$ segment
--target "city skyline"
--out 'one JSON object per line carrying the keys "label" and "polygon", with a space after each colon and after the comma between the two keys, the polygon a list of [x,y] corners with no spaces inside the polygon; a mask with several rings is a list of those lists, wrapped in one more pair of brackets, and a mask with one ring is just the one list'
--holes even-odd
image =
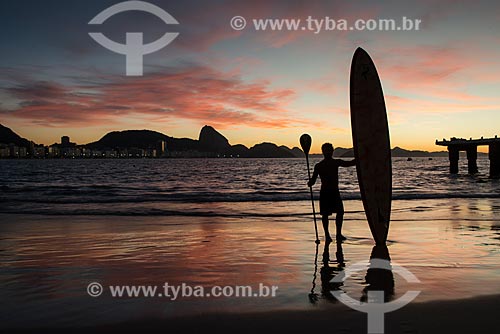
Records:
{"label": "city skyline", "polygon": [[[339,147],[352,147],[349,111],[349,64],[355,48],[361,46],[371,54],[378,68],[385,94],[391,130],[391,146],[437,151],[434,143],[437,138],[466,137],[495,137],[500,123],[500,81],[495,74],[500,68],[498,40],[500,4],[484,1],[470,3],[449,1],[409,3],[321,1],[301,3],[255,1],[251,3],[218,1],[176,3],[165,1],[148,1],[164,9],[179,21],[179,26],[165,28],[163,23],[147,13],[133,12],[120,14],[99,28],[112,40],[123,41],[127,31],[142,31],[147,42],[153,41],[166,30],[179,32],[178,38],[161,51],[144,57],[144,77],[128,77],[124,75],[125,57],[104,49],[87,35],[93,29],[86,24],[102,10],[121,1],[24,1],[1,3],[2,31],[2,78],[0,82],[0,123],[7,125],[21,135],[38,143],[53,143],[67,133],[78,143],[96,142],[106,132],[130,129],[149,129],[177,137],[195,138],[202,124],[211,124],[236,143],[252,146],[263,141],[294,147],[302,133],[309,133],[314,138],[312,152],[318,153],[322,142],[332,142]],[[323,18],[327,16],[349,20],[362,19],[403,18],[420,19],[423,23],[418,31],[257,31],[249,28],[239,31],[230,28],[230,19],[238,14],[249,21],[261,18]]]}
{"label": "city skyline", "polygon": [[[71,142],[71,134],[64,134],[57,140],[52,143],[43,143],[35,142],[29,138],[23,136],[14,131],[13,132],[18,135],[23,139],[25,139],[32,143],[32,145],[42,146],[46,148],[53,146],[61,146],[81,147],[97,142],[102,139],[107,135],[115,132],[121,133],[129,131],[152,131],[169,137],[169,134],[153,130],[147,129],[125,129],[123,130],[119,130],[113,131],[106,133],[101,136],[96,140],[89,142],[81,143],[83,142]],[[266,140],[256,143],[255,145],[247,146],[241,143],[235,143],[231,142],[230,138],[226,138],[231,145],[243,145],[249,148],[253,147],[260,144],[268,143],[273,144],[277,146],[286,146],[291,149],[294,148],[300,148],[300,144],[289,146],[283,144],[271,142]],[[440,153],[445,152],[441,149],[436,149],[431,151],[421,150],[422,151],[432,153]],[[334,146],[335,149],[339,148],[343,150],[346,149],[348,150],[353,148],[352,147]],[[193,138],[189,138],[184,136],[178,139],[198,140],[199,136]],[[397,146],[392,146],[391,149],[401,149],[406,150],[406,148]],[[309,153],[316,155],[322,155],[321,151]],[[10,144],[6,142],[1,142],[1,137],[0,139],[0,144],[5,145]],[[478,147],[478,152],[485,153],[480,150],[481,146]],[[224,134],[214,129],[216,131],[221,134],[225,138]],[[207,127],[213,128],[206,124],[205,127],[209,126]],[[465,139],[463,138],[453,138],[456,139]],[[6,125],[0,124],[1,127]],[[435,146],[438,148],[440,146]]]}

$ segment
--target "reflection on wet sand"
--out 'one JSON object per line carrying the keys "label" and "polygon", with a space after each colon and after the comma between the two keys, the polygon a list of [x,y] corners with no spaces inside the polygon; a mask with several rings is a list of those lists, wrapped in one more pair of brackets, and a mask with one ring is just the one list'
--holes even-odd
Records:
{"label": "reflection on wet sand", "polygon": [[363,290],[363,293],[360,300],[367,303],[370,291],[382,291],[384,294],[384,302],[388,302],[393,299],[395,285],[392,270],[390,270],[373,267],[372,262],[373,259],[379,259],[391,261],[390,255],[387,246],[383,245],[377,245],[373,247],[370,259],[370,264],[365,277],[366,286]]}
{"label": "reflection on wet sand", "polygon": [[[335,261],[330,261],[330,243],[325,243],[322,256],[322,265],[320,269],[321,290],[319,294],[315,292],[318,267],[317,263],[318,257],[318,244],[316,247],[312,288],[309,294],[309,301],[314,304],[318,302],[320,298],[326,301],[334,303],[338,301],[334,296],[332,292],[342,290],[345,282],[332,282],[332,279],[344,270],[345,264],[343,248],[341,243],[336,243]],[[369,291],[382,291],[384,294],[384,302],[392,301],[395,293],[395,282],[392,270],[377,268],[372,263],[372,259],[379,259],[391,261],[390,255],[387,246],[377,245],[373,247],[370,258],[370,264],[365,276],[365,283],[360,300],[362,302],[368,302]]]}
{"label": "reflection on wet sand", "polygon": [[331,266],[329,247],[331,243],[325,243],[322,256],[322,266],[320,270],[321,290],[320,295],[314,292],[316,285],[315,281],[317,276],[317,262],[319,245],[316,245],[315,266],[313,277],[313,286],[309,295],[310,303],[314,303],[318,302],[320,296],[324,299],[331,302],[337,302],[337,299],[333,296],[332,291],[340,290],[344,283],[331,282],[332,279],[341,272],[342,272],[345,265],[344,260],[344,256],[341,242],[336,244],[336,260],[333,262],[334,266]]}
{"label": "reflection on wet sand", "polygon": [[[308,202],[274,204],[260,203],[231,203],[227,210],[272,213],[263,218],[153,216],[149,217],[0,215],[0,275],[1,293],[0,319],[4,326],[19,327],[26,323],[48,324],[103,323],[128,319],[133,315],[173,317],[205,312],[244,312],[318,308],[341,306],[330,296],[333,291],[344,292],[358,301],[367,296],[369,291],[382,290],[388,299],[396,300],[413,287],[400,275],[380,270],[361,270],[341,284],[330,283],[341,269],[374,256],[390,259],[412,272],[423,283],[418,286],[423,291],[414,302],[464,298],[493,294],[499,291],[500,236],[498,218],[500,208],[495,199],[474,200],[474,211],[467,200],[447,200],[395,201],[389,243],[390,253],[385,249],[373,249],[373,239],[363,216],[362,202],[346,201],[346,210],[349,214],[344,226],[347,239],[343,244],[322,244],[315,250],[311,221],[304,221],[300,214],[311,206]],[[277,298],[185,298],[172,301],[161,298],[112,299],[108,291],[97,300],[87,296],[86,287],[91,281],[106,285],[152,285],[161,287],[164,283],[212,286],[237,285],[257,287],[261,284],[279,286]],[[288,217],[271,218],[279,211],[285,209],[294,213]],[[421,209],[412,211],[417,206]]]}

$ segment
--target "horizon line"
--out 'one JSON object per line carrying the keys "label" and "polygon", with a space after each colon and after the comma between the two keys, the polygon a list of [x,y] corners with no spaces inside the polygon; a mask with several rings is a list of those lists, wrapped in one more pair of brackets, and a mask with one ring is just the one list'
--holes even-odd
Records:
{"label": "horizon line", "polygon": [[[171,138],[180,139],[187,139],[194,140],[198,141],[198,138],[181,137],[176,137],[170,136],[164,133],[155,130],[145,129],[126,129],[122,130],[116,130],[110,131],[106,133],[98,139],[84,144],[73,143],[77,146],[84,146],[98,141],[108,134],[114,132],[137,131],[146,131],[155,132]],[[302,149],[298,146],[300,145],[290,147],[286,145],[282,144],[282,145],[272,142],[264,140],[252,146],[248,146],[244,144],[237,143],[233,144],[230,143],[231,146],[238,145],[242,145],[249,148],[259,144],[268,143],[273,144],[279,147],[284,146],[291,149],[296,148]],[[0,125],[10,130],[17,135],[23,139],[25,139],[37,145],[42,145],[48,147],[53,146],[51,145],[62,144],[56,142],[51,144],[37,143],[30,139],[21,136],[15,131],[11,128],[1,123]],[[432,151],[421,149],[407,149],[398,145],[391,147],[392,150],[399,148],[408,151],[416,151],[432,153],[438,153],[447,152],[446,150],[442,150]],[[229,139],[227,138],[221,133],[212,126],[207,124],[202,126],[202,130],[205,127],[209,127],[224,137],[229,143]],[[350,150],[354,147],[333,146],[335,150],[340,149]],[[322,155],[322,152],[313,152],[309,155]],[[71,135],[63,135],[70,138],[71,140]],[[485,153],[483,152],[477,152],[480,153]]]}

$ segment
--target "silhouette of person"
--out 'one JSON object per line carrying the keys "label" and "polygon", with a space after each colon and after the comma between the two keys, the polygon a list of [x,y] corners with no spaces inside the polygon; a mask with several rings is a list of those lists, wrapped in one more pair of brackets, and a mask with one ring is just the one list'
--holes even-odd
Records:
{"label": "silhouette of person", "polygon": [[344,208],[339,189],[338,180],[338,167],[349,167],[355,165],[355,160],[347,161],[339,159],[333,159],[333,155],[334,149],[332,143],[324,143],[322,146],[322,152],[324,156],[323,160],[315,165],[313,174],[308,184],[309,188],[314,185],[319,174],[321,180],[320,201],[320,213],[322,217],[322,221],[325,234],[325,239],[327,243],[332,241],[329,231],[329,215],[336,213],[336,239],[338,243],[346,239],[341,233],[344,213]]}

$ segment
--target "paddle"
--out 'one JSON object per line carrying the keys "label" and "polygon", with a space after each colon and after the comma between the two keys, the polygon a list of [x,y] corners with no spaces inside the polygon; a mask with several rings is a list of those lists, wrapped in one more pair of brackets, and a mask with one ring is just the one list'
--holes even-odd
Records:
{"label": "paddle", "polygon": [[[308,178],[310,182],[311,179],[310,169],[308,156],[310,149],[312,140],[310,136],[307,134],[303,134],[300,138],[300,142],[302,149],[305,154],[307,166],[308,174]],[[312,186],[310,188],[309,186],[310,192],[314,221],[315,230],[316,238],[315,243],[319,245],[320,241],[318,237],[318,233],[317,226],[315,210]]]}

